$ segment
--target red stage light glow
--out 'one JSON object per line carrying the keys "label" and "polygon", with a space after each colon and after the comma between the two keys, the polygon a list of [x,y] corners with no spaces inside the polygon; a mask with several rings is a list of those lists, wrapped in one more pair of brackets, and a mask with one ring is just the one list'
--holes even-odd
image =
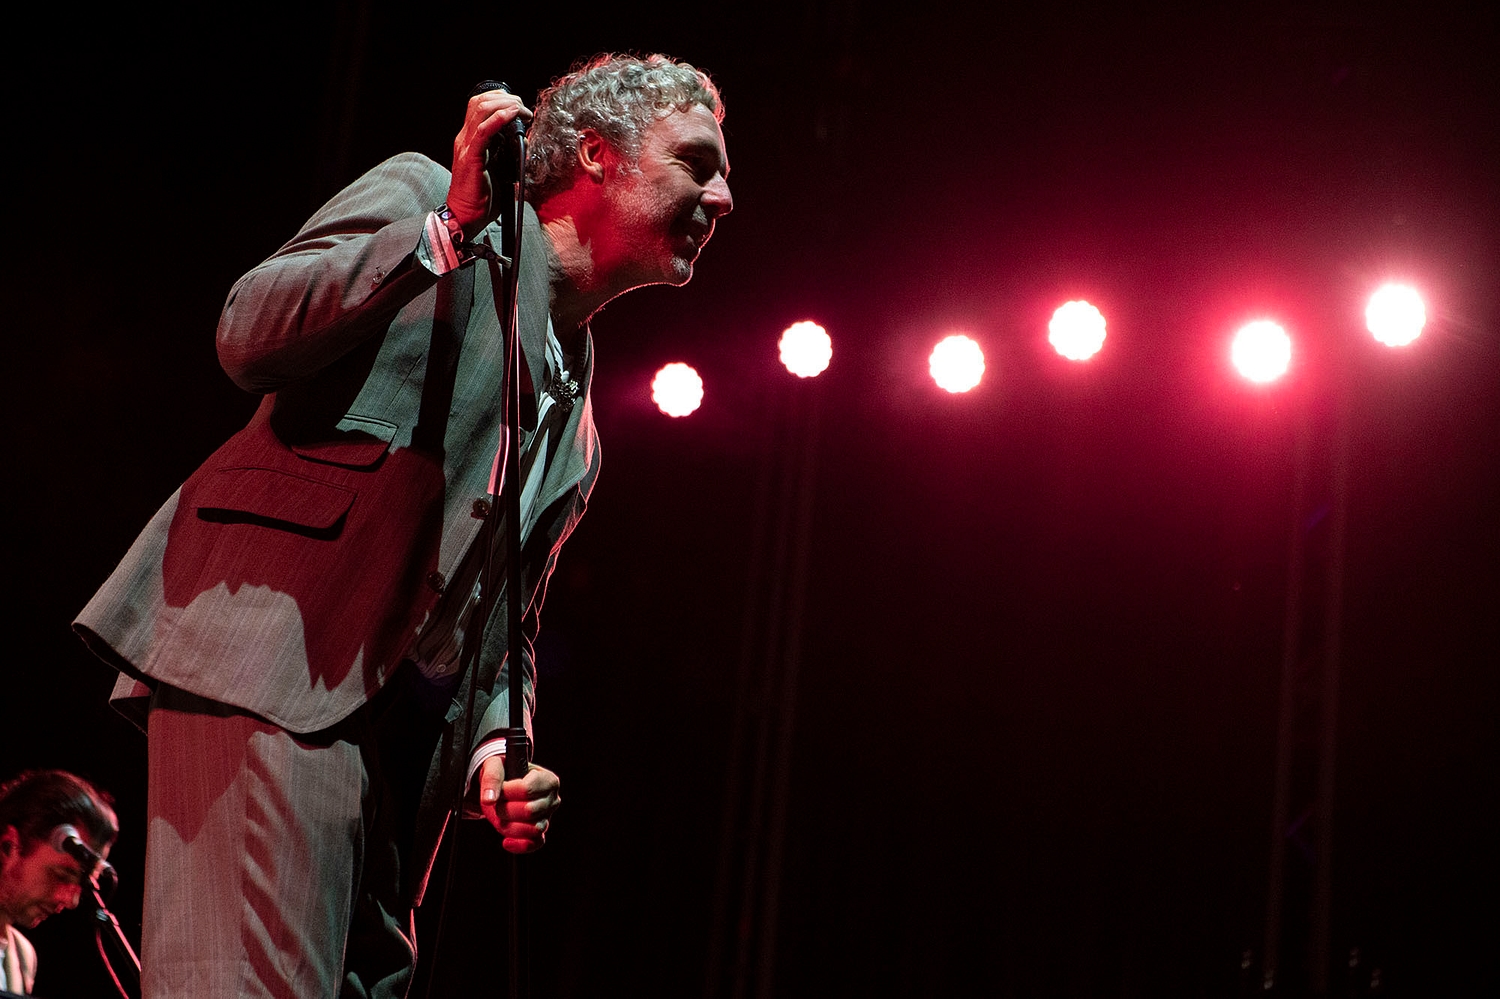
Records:
{"label": "red stage light glow", "polygon": [[701,404],[704,393],[703,381],[694,368],[682,362],[672,362],[659,369],[652,382],[652,398],[661,412],[672,417],[684,417],[695,411]]}
{"label": "red stage light glow", "polygon": [[1078,300],[1066,302],[1055,311],[1049,325],[1049,341],[1061,356],[1074,361],[1087,360],[1101,349],[1106,336],[1106,324],[1103,315],[1096,307],[1085,301]]}
{"label": "red stage light glow", "polygon": [[955,334],[942,339],[934,348],[929,359],[929,369],[931,376],[938,386],[951,393],[967,392],[979,384],[985,369],[983,351],[976,342],[965,335]]}
{"label": "red stage light glow", "polygon": [[1370,298],[1365,314],[1367,328],[1378,341],[1392,347],[1406,346],[1417,338],[1425,325],[1426,315],[1424,303],[1416,290],[1408,285],[1388,284],[1378,289]]}
{"label": "red stage light glow", "polygon": [[802,378],[814,377],[826,370],[831,360],[831,339],[822,325],[809,321],[802,321],[793,324],[784,331],[779,342],[779,354],[781,362],[793,374]]}
{"label": "red stage light glow", "polygon": [[1234,338],[1231,351],[1232,363],[1247,380],[1258,383],[1268,383],[1282,376],[1288,370],[1291,354],[1291,339],[1280,325],[1268,320],[1258,320],[1250,323],[1241,328]]}

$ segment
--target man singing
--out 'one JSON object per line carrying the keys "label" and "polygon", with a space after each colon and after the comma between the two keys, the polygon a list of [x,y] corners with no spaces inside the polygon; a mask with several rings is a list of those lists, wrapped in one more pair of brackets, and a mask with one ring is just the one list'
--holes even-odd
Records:
{"label": "man singing", "polygon": [[[518,296],[521,384],[521,467],[504,475],[521,489],[523,645],[519,650],[530,728],[532,649],[541,599],[561,546],[581,516],[600,464],[589,400],[593,355],[588,319],[611,298],[644,284],[685,284],[718,219],[732,209],[719,94],[705,73],[665,57],[599,56],[541,93],[535,114],[503,89],[473,96],[454,144],[451,172],[419,154],[400,154],[362,176],[317,212],[294,238],[232,288],[217,329],[220,361],[239,386],[265,396],[255,416],[170,497],[74,625],[92,649],[122,672],[114,700],[148,727],[149,819],[143,952],[145,997],[404,996],[416,962],[410,910],[420,901],[451,802],[461,795],[500,832],[507,851],[539,849],[559,800],[558,777],[535,765],[523,780],[503,781],[507,616],[502,595],[485,627],[476,610],[501,416],[502,336],[496,294],[500,276],[491,141],[515,118],[531,119]],[[461,728],[472,684],[478,721]],[[483,635],[475,672],[459,667]]]}
{"label": "man singing", "polygon": [[[78,905],[83,886],[95,872],[84,867],[83,859],[104,860],[117,835],[118,823],[108,798],[82,779],[60,770],[28,771],[0,787],[0,990],[29,995],[36,976],[37,956],[19,928],[31,929],[50,916]],[[69,853],[64,844],[71,835],[87,849]]]}

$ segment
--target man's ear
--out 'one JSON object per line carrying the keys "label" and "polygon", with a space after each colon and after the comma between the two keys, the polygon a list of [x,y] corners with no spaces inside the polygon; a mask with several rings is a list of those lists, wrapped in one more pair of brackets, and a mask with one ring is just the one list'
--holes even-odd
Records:
{"label": "man's ear", "polygon": [[610,162],[615,156],[614,150],[605,138],[592,128],[585,128],[579,132],[577,159],[580,171],[597,184],[603,181]]}
{"label": "man's ear", "polygon": [[14,825],[6,827],[0,835],[0,857],[10,859],[21,855],[19,830]]}

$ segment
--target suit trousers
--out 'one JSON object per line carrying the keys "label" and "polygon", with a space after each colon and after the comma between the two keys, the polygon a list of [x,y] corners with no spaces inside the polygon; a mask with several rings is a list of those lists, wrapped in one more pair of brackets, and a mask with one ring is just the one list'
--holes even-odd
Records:
{"label": "suit trousers", "polygon": [[297,736],[244,711],[162,685],[153,693],[148,723],[148,829],[142,959],[144,999],[239,999],[243,997],[371,999],[406,996],[416,966],[416,943],[406,878],[415,817],[433,748],[441,733],[443,713],[413,667],[405,663],[383,690],[344,721],[322,732]]}

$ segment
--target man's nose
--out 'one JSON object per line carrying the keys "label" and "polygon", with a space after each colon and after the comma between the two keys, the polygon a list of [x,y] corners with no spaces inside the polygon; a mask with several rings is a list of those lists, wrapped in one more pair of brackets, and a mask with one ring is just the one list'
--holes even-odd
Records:
{"label": "man's nose", "polygon": [[82,889],[79,884],[71,884],[62,889],[59,899],[65,909],[73,909],[77,907],[80,901]]}
{"label": "man's nose", "polygon": [[718,218],[730,213],[733,208],[733,198],[726,179],[721,175],[716,175],[709,183],[702,198],[702,203],[710,218]]}

